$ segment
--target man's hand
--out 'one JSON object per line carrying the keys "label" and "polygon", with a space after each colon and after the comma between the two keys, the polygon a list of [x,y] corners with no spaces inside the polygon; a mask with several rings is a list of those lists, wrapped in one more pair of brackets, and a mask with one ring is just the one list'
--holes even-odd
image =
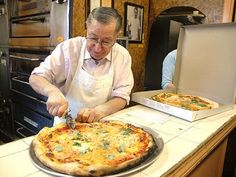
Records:
{"label": "man's hand", "polygon": [[169,83],[166,88],[167,89],[171,89],[175,88],[175,85],[173,83]]}
{"label": "man's hand", "polygon": [[104,117],[116,112],[122,109],[126,106],[126,100],[122,99],[124,98],[115,97],[105,103],[101,105],[99,105],[94,108],[85,108],[81,109],[79,113],[78,112],[76,121],[83,122],[83,123],[87,122],[89,123],[98,121]]}
{"label": "man's hand", "polygon": [[63,114],[68,108],[68,103],[63,94],[57,87],[52,84],[46,79],[43,77],[36,75],[31,75],[29,79],[29,82],[31,86],[36,92],[45,96],[48,97],[47,103],[47,109],[50,115],[57,116],[61,117]]}
{"label": "man's hand", "polygon": [[63,114],[68,108],[68,103],[66,99],[63,94],[59,91],[53,91],[55,92],[51,92],[48,96],[48,99],[46,105],[47,103],[47,109],[49,113],[50,114],[54,116],[59,116],[60,118]]}
{"label": "man's hand", "polygon": [[83,108],[83,110],[82,108],[78,114],[77,113],[77,117],[76,121],[84,123],[87,123],[85,122],[89,123],[98,121],[105,116],[104,112],[101,111],[94,108]]}

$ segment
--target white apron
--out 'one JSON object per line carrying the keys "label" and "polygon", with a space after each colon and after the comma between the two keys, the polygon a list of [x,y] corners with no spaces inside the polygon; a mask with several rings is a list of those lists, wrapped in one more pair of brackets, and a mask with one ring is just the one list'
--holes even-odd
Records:
{"label": "white apron", "polygon": [[[73,118],[77,118],[77,113],[81,110],[79,109],[87,107],[91,108],[104,103],[108,100],[112,90],[113,76],[114,75],[113,68],[113,61],[111,61],[111,65],[108,74],[103,75],[98,77],[94,76],[91,75],[82,69],[83,62],[85,53],[86,43],[84,43],[81,49],[81,51],[85,51],[80,53],[78,66],[77,67],[74,77],[72,80],[70,87],[67,94],[66,93],[66,98],[69,104],[70,113],[71,113]],[[55,118],[54,116],[54,125],[55,125],[61,122],[65,121],[65,119],[60,118],[56,116]]]}

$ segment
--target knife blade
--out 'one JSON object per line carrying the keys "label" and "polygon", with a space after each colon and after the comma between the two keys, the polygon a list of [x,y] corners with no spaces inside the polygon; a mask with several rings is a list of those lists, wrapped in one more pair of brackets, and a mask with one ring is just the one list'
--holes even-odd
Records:
{"label": "knife blade", "polygon": [[62,117],[66,119],[66,124],[69,128],[74,129],[75,129],[76,123],[75,119],[73,119],[70,113],[69,114],[70,110],[67,110],[63,115]]}

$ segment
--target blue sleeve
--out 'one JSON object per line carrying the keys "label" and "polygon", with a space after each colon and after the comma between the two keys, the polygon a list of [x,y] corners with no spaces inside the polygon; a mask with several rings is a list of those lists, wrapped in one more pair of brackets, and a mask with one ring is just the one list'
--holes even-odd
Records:
{"label": "blue sleeve", "polygon": [[171,83],[172,83],[174,75],[175,66],[176,60],[176,56],[177,50],[173,50],[172,52],[168,53],[168,54],[165,58],[163,62],[162,73],[162,81],[161,85],[164,90],[170,82]]}

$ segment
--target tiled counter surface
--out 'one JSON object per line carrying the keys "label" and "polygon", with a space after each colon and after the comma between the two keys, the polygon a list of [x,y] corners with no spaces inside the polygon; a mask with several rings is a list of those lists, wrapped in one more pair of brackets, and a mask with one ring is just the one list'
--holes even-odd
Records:
{"label": "tiled counter surface", "polygon": [[[236,114],[236,107],[232,110],[207,118],[193,122],[193,123],[180,119],[174,117],[154,110],[140,105],[138,105],[123,110],[105,119],[111,119],[120,120],[132,123],[134,123],[153,128],[163,139],[164,143],[164,148],[163,150],[154,163],[144,170],[131,175],[131,177],[156,177],[164,175],[176,168],[185,159],[189,157],[200,148],[214,136],[216,135],[229,124],[236,119],[232,117]],[[34,137],[30,137],[19,140],[0,146],[0,176],[7,177],[37,177],[50,176],[34,166],[29,155],[29,146],[33,138]]]}

